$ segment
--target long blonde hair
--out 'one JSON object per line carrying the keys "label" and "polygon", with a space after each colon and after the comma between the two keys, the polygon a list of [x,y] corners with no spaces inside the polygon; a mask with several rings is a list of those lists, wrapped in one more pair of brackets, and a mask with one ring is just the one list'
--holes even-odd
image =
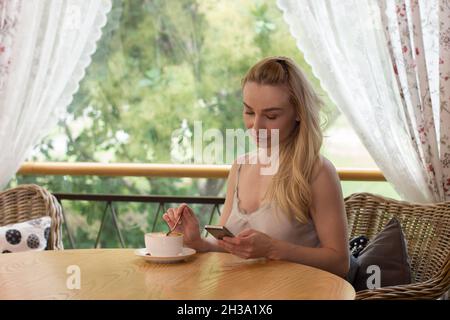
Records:
{"label": "long blonde hair", "polygon": [[323,104],[320,98],[295,62],[290,57],[267,57],[250,68],[242,81],[242,89],[248,81],[263,85],[284,86],[288,89],[290,103],[294,108],[297,116],[300,120],[290,136],[279,147],[279,167],[266,192],[265,200],[274,200],[283,211],[293,216],[302,223],[307,223],[310,214],[309,210],[312,200],[311,186],[313,171],[316,165],[320,163],[320,150],[323,138],[320,126],[320,116],[319,111]]}

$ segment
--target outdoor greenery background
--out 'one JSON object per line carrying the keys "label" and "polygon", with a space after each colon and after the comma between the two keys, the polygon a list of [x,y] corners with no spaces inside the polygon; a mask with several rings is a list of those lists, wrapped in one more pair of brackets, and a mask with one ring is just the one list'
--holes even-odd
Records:
{"label": "outdoor greenery background", "polygon": [[[113,0],[113,7],[92,62],[66,115],[59,124],[35,150],[28,161],[172,163],[174,158],[184,162],[192,158],[189,150],[173,148],[171,137],[174,130],[180,129],[187,137],[192,130],[194,121],[202,120],[204,129],[216,128],[224,132],[226,128],[243,128],[240,82],[249,67],[262,58],[271,55],[289,56],[296,61],[322,96],[326,105],[322,112],[325,137],[323,152],[337,167],[376,167],[342,115],[321,87],[295,43],[274,0],[230,0],[139,0],[127,1]],[[75,177],[71,176],[18,176],[11,181],[10,186],[27,183],[36,183],[54,192],[118,194],[188,195],[224,196],[226,181],[222,179],[208,179]],[[95,241],[105,203],[70,202],[64,201],[64,209],[78,248],[92,247]],[[127,247],[143,247],[143,233],[149,231],[154,222],[157,204],[116,203],[120,223]],[[342,182],[344,195],[364,191],[399,198],[388,183]],[[119,243],[110,218],[102,234],[101,247],[118,247]],[[208,221],[211,207],[193,205],[203,225]],[[163,221],[157,220],[157,230],[167,230]],[[65,247],[69,246],[65,236]]]}

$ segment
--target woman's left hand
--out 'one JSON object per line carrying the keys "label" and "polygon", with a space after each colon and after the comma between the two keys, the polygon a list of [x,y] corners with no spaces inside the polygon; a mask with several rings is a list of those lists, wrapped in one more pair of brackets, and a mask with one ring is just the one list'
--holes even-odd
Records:
{"label": "woman's left hand", "polygon": [[229,237],[224,237],[223,240],[218,240],[218,245],[230,253],[245,259],[267,257],[268,259],[273,249],[274,243],[273,239],[267,235],[261,232],[251,229],[246,229],[233,238]]}

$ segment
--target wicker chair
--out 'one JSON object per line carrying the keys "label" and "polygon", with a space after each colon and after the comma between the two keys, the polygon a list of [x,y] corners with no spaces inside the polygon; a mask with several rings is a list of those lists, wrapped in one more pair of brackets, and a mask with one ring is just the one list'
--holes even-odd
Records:
{"label": "wicker chair", "polygon": [[62,222],[62,210],[60,205],[54,196],[45,189],[37,185],[29,184],[20,186],[1,192],[0,193],[0,226],[16,223],[44,216],[50,216],[52,221],[50,230],[48,248],[52,250],[58,250],[63,249],[61,226]]}
{"label": "wicker chair", "polygon": [[434,204],[420,204],[404,202],[367,193],[357,193],[345,198],[345,203],[348,221],[349,230],[351,238],[360,235],[366,235],[370,239],[380,232],[392,217],[397,217],[401,224],[406,237],[412,272],[412,284],[385,287],[371,290],[358,291],[355,299],[435,299],[444,295],[450,287],[450,202],[446,202]]}

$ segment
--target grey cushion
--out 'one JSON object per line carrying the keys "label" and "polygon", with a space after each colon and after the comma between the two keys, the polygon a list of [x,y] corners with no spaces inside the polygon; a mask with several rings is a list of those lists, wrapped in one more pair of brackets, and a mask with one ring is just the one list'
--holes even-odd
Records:
{"label": "grey cushion", "polygon": [[396,218],[392,218],[382,231],[372,239],[356,259],[357,263],[357,270],[353,276],[353,279],[349,279],[356,291],[368,289],[367,282],[368,278],[372,276],[370,283],[374,283],[372,280],[373,271],[368,272],[368,268],[373,265],[378,266],[380,270],[380,283],[381,287],[405,284],[411,283],[411,273],[406,241],[399,222]]}
{"label": "grey cushion", "polygon": [[359,265],[357,260],[350,252],[350,267],[346,277],[346,280],[353,285],[354,282],[359,269]]}

